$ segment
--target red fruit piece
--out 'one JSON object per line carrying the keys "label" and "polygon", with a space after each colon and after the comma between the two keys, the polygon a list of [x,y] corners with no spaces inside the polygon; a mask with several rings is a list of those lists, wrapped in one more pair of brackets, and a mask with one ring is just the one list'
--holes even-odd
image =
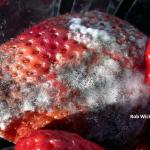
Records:
{"label": "red fruit piece", "polygon": [[136,113],[136,110],[140,111],[148,98],[147,87],[144,82],[144,53],[147,37],[126,22],[114,17],[97,11],[80,14],[71,14],[48,19],[32,27],[14,39],[0,46],[0,104],[0,132],[3,137],[11,141],[15,142],[20,138],[32,130],[44,127],[48,128],[63,129],[82,134],[83,136],[95,139],[99,142],[109,140],[120,145],[133,140],[141,130],[144,121],[137,122],[129,118],[129,114]]}
{"label": "red fruit piece", "polygon": [[26,136],[22,138],[16,143],[15,150],[24,150],[24,148],[27,150],[38,150],[36,149],[45,150],[104,150],[102,147],[94,143],[83,138],[76,134],[71,133],[62,131],[58,131],[54,130],[55,131],[49,130],[39,130],[35,131],[32,131],[31,133]]}
{"label": "red fruit piece", "polygon": [[[16,81],[20,81],[20,82],[24,80],[31,83],[36,81],[47,80],[48,77],[51,76],[51,70],[55,62],[56,65],[57,64],[61,65],[65,59],[69,59],[70,56],[70,58],[74,55],[74,51],[78,51],[79,55],[84,49],[83,45],[75,43],[75,41],[70,39],[70,41],[67,36],[68,32],[68,31],[59,26],[59,25],[55,27],[54,26],[55,21],[48,20],[26,31],[14,40],[4,46],[3,50],[6,51],[7,54],[11,54],[11,56],[3,62],[3,67]],[[71,48],[71,53],[70,51]]]}
{"label": "red fruit piece", "polygon": [[150,39],[147,44],[146,52],[145,52],[146,66],[146,81],[150,86]]}

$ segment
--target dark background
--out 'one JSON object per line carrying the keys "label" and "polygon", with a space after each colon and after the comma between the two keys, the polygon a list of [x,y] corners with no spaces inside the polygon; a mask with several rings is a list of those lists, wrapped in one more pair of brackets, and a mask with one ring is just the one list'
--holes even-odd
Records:
{"label": "dark background", "polygon": [[[11,38],[14,37],[25,29],[33,24],[38,22],[41,20],[50,16],[54,16],[68,12],[77,12],[90,10],[97,9],[104,11],[117,16],[123,19],[126,19],[146,34],[150,36],[150,0],[4,0],[8,1],[7,4],[0,5],[0,43],[2,43]],[[57,5],[54,3],[56,1]],[[1,0],[0,1],[5,1]]]}

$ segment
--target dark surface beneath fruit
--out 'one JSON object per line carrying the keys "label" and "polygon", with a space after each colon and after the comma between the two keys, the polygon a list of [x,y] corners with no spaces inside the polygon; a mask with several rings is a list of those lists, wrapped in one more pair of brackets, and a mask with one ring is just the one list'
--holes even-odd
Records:
{"label": "dark surface beneath fruit", "polygon": [[5,140],[1,139],[0,140],[0,146],[1,148],[5,148],[11,146],[13,146],[13,144]]}

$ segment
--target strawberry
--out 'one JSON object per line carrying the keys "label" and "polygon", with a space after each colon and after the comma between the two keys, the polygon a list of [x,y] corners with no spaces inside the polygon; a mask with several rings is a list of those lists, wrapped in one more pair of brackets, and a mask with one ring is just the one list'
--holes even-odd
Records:
{"label": "strawberry", "polygon": [[146,67],[146,81],[150,86],[150,67],[149,69],[150,63],[150,39],[147,45],[147,48],[145,53]]}
{"label": "strawberry", "polygon": [[79,135],[67,132],[54,130],[55,131],[49,130],[36,130],[38,131],[33,131],[24,137],[20,139],[19,140],[16,145],[15,148],[15,150],[24,150],[25,147],[26,149],[27,150],[33,150],[37,149],[44,150],[53,150],[51,149],[66,150],[104,150],[101,146],[97,145],[94,143],[82,138]]}
{"label": "strawberry", "polygon": [[135,121],[129,118],[130,114],[139,112],[146,111],[145,107],[148,97],[147,86],[144,81],[144,53],[147,37],[128,23],[117,18],[97,11],[94,11],[81,14],[68,14],[54,18],[50,18],[26,30],[15,38],[7,42],[0,46],[0,95],[0,135],[11,141],[16,142],[19,138],[24,136],[32,130],[40,128],[61,129],[81,134],[85,137],[91,138],[97,142],[107,141],[109,143],[113,143],[113,145],[117,145],[117,149],[126,143],[126,145],[130,145],[142,129],[144,121]]}
{"label": "strawberry", "polygon": [[[64,30],[59,27],[55,28],[52,21],[52,24],[49,19],[38,26],[36,26],[27,31],[19,36],[14,40],[4,46],[3,51],[5,51],[9,54],[14,53],[11,57],[7,58],[4,62],[4,70],[8,70],[9,73],[16,81],[21,82],[22,80],[26,80],[26,82],[36,82],[40,81],[40,79],[46,80],[51,77],[52,73],[50,69],[52,68],[54,63],[56,64],[63,63],[64,60],[70,60],[71,56],[72,58],[74,54],[77,50],[80,54],[84,50],[84,46],[82,44],[78,44],[73,40],[67,39],[67,31]],[[71,54],[70,52],[70,48],[72,52]]]}

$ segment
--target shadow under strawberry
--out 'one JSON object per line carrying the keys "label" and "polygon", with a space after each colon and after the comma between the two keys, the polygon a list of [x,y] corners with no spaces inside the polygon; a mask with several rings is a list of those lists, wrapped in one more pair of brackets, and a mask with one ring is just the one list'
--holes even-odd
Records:
{"label": "shadow under strawberry", "polygon": [[43,128],[44,129],[52,129],[63,130],[71,132],[77,133],[86,138],[102,145],[107,149],[105,150],[129,150],[132,148],[134,148],[139,141],[140,140],[140,136],[142,132],[145,128],[144,123],[145,125],[146,120],[142,119],[131,119],[130,116],[132,114],[145,114],[148,110],[149,106],[146,107],[148,108],[140,109],[142,108],[134,109],[130,111],[126,111],[126,108],[128,108],[128,103],[126,106],[112,105],[107,106],[103,109],[99,110],[97,107],[95,110],[88,113],[80,113],[69,116],[66,118],[60,120],[56,120],[54,121],[50,124]]}

